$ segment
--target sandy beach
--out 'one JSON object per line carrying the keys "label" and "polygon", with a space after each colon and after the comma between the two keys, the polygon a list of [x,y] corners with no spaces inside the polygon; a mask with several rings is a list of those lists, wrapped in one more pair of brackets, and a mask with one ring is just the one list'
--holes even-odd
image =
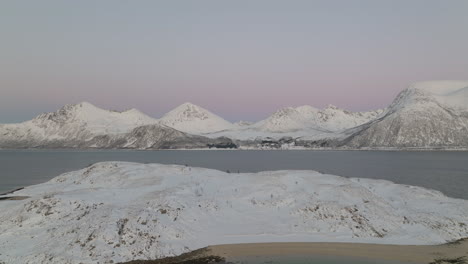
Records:
{"label": "sandy beach", "polygon": [[468,257],[468,239],[464,239],[456,242],[442,245],[421,246],[405,245],[388,245],[370,244],[348,243],[265,243],[245,244],[221,245],[211,246],[207,248],[207,254],[222,257],[229,261],[238,257],[270,256],[311,255],[348,257],[367,258],[381,260],[421,263],[430,263],[437,259],[453,259],[461,257]]}
{"label": "sandy beach", "polygon": [[218,245],[211,246],[180,255],[176,257],[172,257],[156,260],[136,260],[125,263],[128,264],[181,264],[198,263],[202,264],[207,263],[249,263],[249,261],[257,258],[270,259],[265,263],[280,263],[270,260],[280,256],[283,259],[293,258],[297,256],[312,257],[318,256],[325,257],[331,257],[365,259],[381,262],[390,263],[396,262],[401,263],[430,264],[443,264],[447,263],[464,264],[468,262],[468,239],[463,239],[455,242],[439,245],[420,246],[418,245],[396,245],[374,244],[352,243],[265,243]]}

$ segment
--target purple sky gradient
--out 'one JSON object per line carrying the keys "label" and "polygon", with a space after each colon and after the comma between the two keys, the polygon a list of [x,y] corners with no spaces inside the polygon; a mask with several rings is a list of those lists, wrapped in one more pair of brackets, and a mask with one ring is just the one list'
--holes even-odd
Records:
{"label": "purple sky gradient", "polygon": [[54,111],[65,104],[88,101],[102,108],[121,110],[134,107],[154,117],[158,117],[185,101],[198,104],[231,121],[262,119],[281,107],[307,104],[321,108],[331,104],[354,111],[369,110],[387,106],[397,94],[409,84],[416,81],[444,79],[468,79],[468,1],[405,0],[383,1],[360,0],[344,1],[98,1],[11,1],[0,2],[0,123],[24,121],[46,111]]}

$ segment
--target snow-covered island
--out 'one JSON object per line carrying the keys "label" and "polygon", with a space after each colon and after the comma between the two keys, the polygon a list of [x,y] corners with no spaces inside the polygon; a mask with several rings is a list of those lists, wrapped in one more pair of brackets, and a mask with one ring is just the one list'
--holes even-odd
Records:
{"label": "snow-covered island", "polygon": [[389,107],[379,110],[364,112],[350,112],[331,105],[323,109],[318,109],[311,106],[288,107],[279,110],[266,119],[253,123],[243,122],[231,123],[203,108],[186,102],[157,120],[135,109],[119,112],[101,109],[87,102],[65,106],[55,112],[42,114],[32,120],[17,124],[0,124],[0,148],[65,148],[134,149],[198,149],[221,148],[260,149],[431,149],[468,149],[468,81],[431,81],[412,84],[398,95]]}
{"label": "snow-covered island", "polygon": [[468,237],[468,201],[450,198],[437,191],[380,180],[349,178],[323,174],[313,171],[283,171],[252,173],[229,173],[208,169],[171,165],[106,162],[95,164],[81,170],[63,174],[45,183],[29,187],[0,197],[0,263],[112,263],[136,259],[152,259],[174,255],[210,245],[232,243],[261,242],[345,242],[391,244],[437,244]]}

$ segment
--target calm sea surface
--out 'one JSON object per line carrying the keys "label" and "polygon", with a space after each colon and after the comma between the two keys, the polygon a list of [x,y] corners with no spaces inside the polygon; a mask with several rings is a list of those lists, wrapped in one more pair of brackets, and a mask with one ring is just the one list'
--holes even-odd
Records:
{"label": "calm sea surface", "polygon": [[127,161],[147,163],[184,164],[191,166],[203,167],[235,172],[255,172],[267,170],[284,170],[288,169],[307,170],[315,170],[325,173],[349,177],[357,177],[389,180],[401,184],[415,185],[438,190],[452,197],[468,199],[468,152],[431,152],[427,151],[417,152],[373,151],[228,151],[150,151],[108,150],[90,151],[62,150],[0,150],[0,193],[21,187],[44,182],[62,173],[83,168],[93,163],[101,161]]}

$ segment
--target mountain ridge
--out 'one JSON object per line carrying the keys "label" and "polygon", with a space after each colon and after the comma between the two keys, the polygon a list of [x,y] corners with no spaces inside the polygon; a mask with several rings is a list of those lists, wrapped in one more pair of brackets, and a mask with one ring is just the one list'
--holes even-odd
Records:
{"label": "mountain ridge", "polygon": [[[265,119],[254,123],[248,122],[231,123],[201,107],[190,103],[183,103],[158,119],[149,116],[134,108],[121,112],[102,109],[86,102],[65,106],[54,112],[40,114],[34,119],[16,124],[0,124],[0,148],[73,147],[71,148],[94,147],[106,148],[105,142],[119,148],[141,146],[150,143],[126,144],[119,144],[134,136],[135,129],[142,127],[139,131],[147,131],[146,141],[151,137],[154,146],[167,146],[160,142],[153,142],[157,139],[165,140],[154,135],[154,131],[179,136],[170,139],[174,146],[183,147],[173,141],[179,139],[189,148],[197,146],[217,145],[218,138],[229,138],[230,142],[221,140],[228,145],[232,144],[249,148],[291,148],[295,147],[314,148],[349,148],[353,149],[372,148],[440,148],[447,149],[468,148],[468,81],[432,81],[413,83],[399,93],[388,108],[364,112],[351,112],[332,105],[321,109],[308,105],[282,108]],[[180,134],[170,129],[185,133]]]}

